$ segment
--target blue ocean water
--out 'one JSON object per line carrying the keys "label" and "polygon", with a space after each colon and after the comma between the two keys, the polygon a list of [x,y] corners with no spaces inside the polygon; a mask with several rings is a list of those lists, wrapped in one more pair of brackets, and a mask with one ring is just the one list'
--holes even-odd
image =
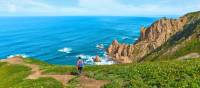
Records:
{"label": "blue ocean water", "polygon": [[77,56],[79,55],[87,57],[98,55],[102,57],[105,55],[105,50],[114,39],[116,39],[123,43],[128,43],[128,44],[132,43],[139,37],[140,31],[140,26],[147,26],[152,25],[150,24],[159,18],[134,17],[119,17],[103,16],[101,17],[97,16],[89,17],[91,16],[86,17],[76,16],[62,16],[58,17],[53,17],[0,17],[0,58],[5,58],[11,55],[22,54],[39,59],[46,62],[56,64],[64,64],[71,65],[75,64]]}

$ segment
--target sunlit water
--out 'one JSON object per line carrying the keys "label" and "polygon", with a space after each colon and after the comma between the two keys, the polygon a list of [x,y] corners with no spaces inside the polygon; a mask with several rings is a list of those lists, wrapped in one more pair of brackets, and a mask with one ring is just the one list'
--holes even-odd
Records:
{"label": "sunlit water", "polygon": [[140,26],[149,26],[153,22],[159,18],[130,17],[81,17],[73,16],[71,17],[0,17],[0,58],[6,58],[11,55],[21,54],[22,55],[31,57],[36,58],[49,63],[58,64],[64,64],[71,65],[75,64],[77,56],[81,56],[81,57],[85,58],[85,63],[90,64],[94,64],[91,58],[96,55],[100,56],[104,59],[102,63],[95,63],[98,64],[113,64],[105,59],[105,54],[106,56],[105,50],[114,39],[116,39],[124,43],[133,43],[139,37],[140,31]]}

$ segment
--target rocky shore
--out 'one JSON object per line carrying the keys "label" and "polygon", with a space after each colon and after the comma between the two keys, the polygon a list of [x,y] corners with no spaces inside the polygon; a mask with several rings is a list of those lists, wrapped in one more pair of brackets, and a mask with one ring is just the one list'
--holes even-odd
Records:
{"label": "rocky shore", "polygon": [[[183,16],[178,19],[172,19],[162,18],[159,20],[155,22],[150,26],[146,28],[144,27],[141,28],[141,33],[138,41],[136,41],[136,43],[128,45],[129,44],[122,44],[120,43],[116,40],[114,40],[107,50],[108,55],[112,57],[114,61],[116,61],[120,63],[128,63],[141,61],[147,54],[149,54],[155,50],[160,47],[168,41],[171,37],[177,35],[180,31],[184,31],[183,30],[187,24],[191,23],[194,19],[191,19],[191,16],[188,16],[188,14],[184,16]],[[197,15],[199,15],[200,12],[197,12]]]}

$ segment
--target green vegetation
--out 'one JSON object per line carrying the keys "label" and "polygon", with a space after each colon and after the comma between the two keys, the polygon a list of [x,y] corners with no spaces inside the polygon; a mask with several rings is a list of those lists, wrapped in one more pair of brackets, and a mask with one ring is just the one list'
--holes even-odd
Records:
{"label": "green vegetation", "polygon": [[23,78],[27,77],[30,72],[30,69],[26,67],[18,65],[9,65],[5,63],[1,63],[0,68],[0,81],[1,79],[0,84],[0,88],[8,88],[13,86],[22,81],[23,81]]}
{"label": "green vegetation", "polygon": [[[183,87],[187,88],[200,87],[200,60],[196,59],[192,59],[194,60],[176,61],[161,61],[149,62],[130,64],[107,65],[103,66],[86,66],[84,70],[84,74],[89,77],[92,78],[99,80],[108,80],[109,84],[105,85],[104,88],[156,88],[163,87],[167,88],[176,87]],[[0,63],[0,88],[31,88],[29,87],[36,88],[61,88],[63,87],[61,83],[52,78],[42,78],[35,80],[31,80],[25,79],[30,73],[30,68],[18,65],[12,65],[4,63]],[[49,73],[60,73],[73,72],[75,68],[71,66],[62,66],[59,68],[60,66],[52,65],[48,65],[52,67],[52,68],[45,68],[48,71],[52,71]],[[70,80],[69,82],[65,88],[74,88],[79,84],[78,80],[77,80],[79,76],[78,76]],[[59,69],[63,69],[61,70],[56,70],[55,71],[55,68]],[[44,63],[42,62],[36,61],[39,63]],[[65,70],[67,72],[61,71],[63,70]],[[32,59],[28,59],[26,60],[30,60]],[[34,59],[33,62],[35,61]]]}
{"label": "green vegetation", "polygon": [[199,18],[200,14],[199,15],[200,11],[196,11],[198,12],[192,12],[185,15],[186,16],[190,19],[192,20],[195,19]]}
{"label": "green vegetation", "polygon": [[78,75],[77,77],[75,77],[69,81],[69,82],[66,87],[67,88],[76,88],[79,83],[78,79]]}
{"label": "green vegetation", "polygon": [[190,41],[184,42],[184,46],[180,48],[174,52],[169,55],[170,54],[164,55],[160,55],[157,59],[161,60],[164,59],[166,60],[175,59],[185,55],[189,54],[193,52],[198,53],[200,53],[200,41],[198,40],[192,40]]}
{"label": "green vegetation", "polygon": [[99,79],[110,80],[111,83],[105,86],[105,88],[124,88],[122,87],[130,88],[134,87],[139,88],[161,88],[159,87],[170,88],[185,87],[187,88],[200,87],[200,73],[199,75],[200,69],[200,60],[193,60],[189,61],[185,61],[157,62],[148,62],[137,64],[118,65],[108,66],[102,66],[88,67],[86,68],[88,76],[94,78]]}
{"label": "green vegetation", "polygon": [[74,72],[75,71],[75,67],[71,66],[57,65],[47,64],[49,63],[43,62],[42,61],[32,58],[26,58],[25,61],[26,63],[39,65],[41,70],[45,71],[44,72],[44,73],[49,74],[65,74],[70,72]]}
{"label": "green vegetation", "polygon": [[[171,46],[163,47],[162,50],[157,51],[152,53],[144,59],[146,60],[144,61],[152,61],[161,60],[159,61],[173,60],[186,55],[192,53],[199,53],[200,55],[200,40],[196,39],[190,39],[192,40],[181,42],[182,43],[175,45],[177,46]],[[174,49],[177,48],[175,51],[170,51],[170,52],[167,50]]]}
{"label": "green vegetation", "polygon": [[29,80],[25,78],[31,73],[31,69],[27,67],[20,65],[14,65],[0,62],[0,88],[62,88],[62,84],[56,80],[51,78],[42,78],[35,80]]}
{"label": "green vegetation", "polygon": [[26,88],[62,88],[63,87],[61,83],[56,80],[52,78],[40,78],[36,80],[26,80],[17,84],[16,86],[15,84],[15,88],[23,88],[21,87]]}

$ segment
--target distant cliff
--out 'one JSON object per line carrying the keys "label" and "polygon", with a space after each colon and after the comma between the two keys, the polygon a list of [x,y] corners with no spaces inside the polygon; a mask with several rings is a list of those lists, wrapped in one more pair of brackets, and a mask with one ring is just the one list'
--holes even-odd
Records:
{"label": "distant cliff", "polygon": [[[200,12],[193,12],[195,13],[190,13],[183,16],[178,19],[171,19],[163,18],[157,21],[147,28],[142,27],[141,30],[141,32],[139,40],[134,44],[129,45],[125,44],[121,44],[116,40],[114,40],[107,50],[108,55],[112,57],[113,59],[114,60],[120,63],[127,63],[136,62],[144,60],[147,56],[151,56],[149,55],[154,52],[154,54],[159,51],[158,49],[162,50],[161,46],[166,45],[166,43],[172,39],[175,40],[174,37],[185,37],[180,34],[181,33],[186,30],[192,30],[191,27],[186,26],[193,23],[194,25],[190,25],[190,26],[194,26],[196,21],[200,16]],[[152,56],[151,58],[157,58]],[[198,25],[197,23],[196,25]],[[155,54],[154,56],[156,56]]]}

